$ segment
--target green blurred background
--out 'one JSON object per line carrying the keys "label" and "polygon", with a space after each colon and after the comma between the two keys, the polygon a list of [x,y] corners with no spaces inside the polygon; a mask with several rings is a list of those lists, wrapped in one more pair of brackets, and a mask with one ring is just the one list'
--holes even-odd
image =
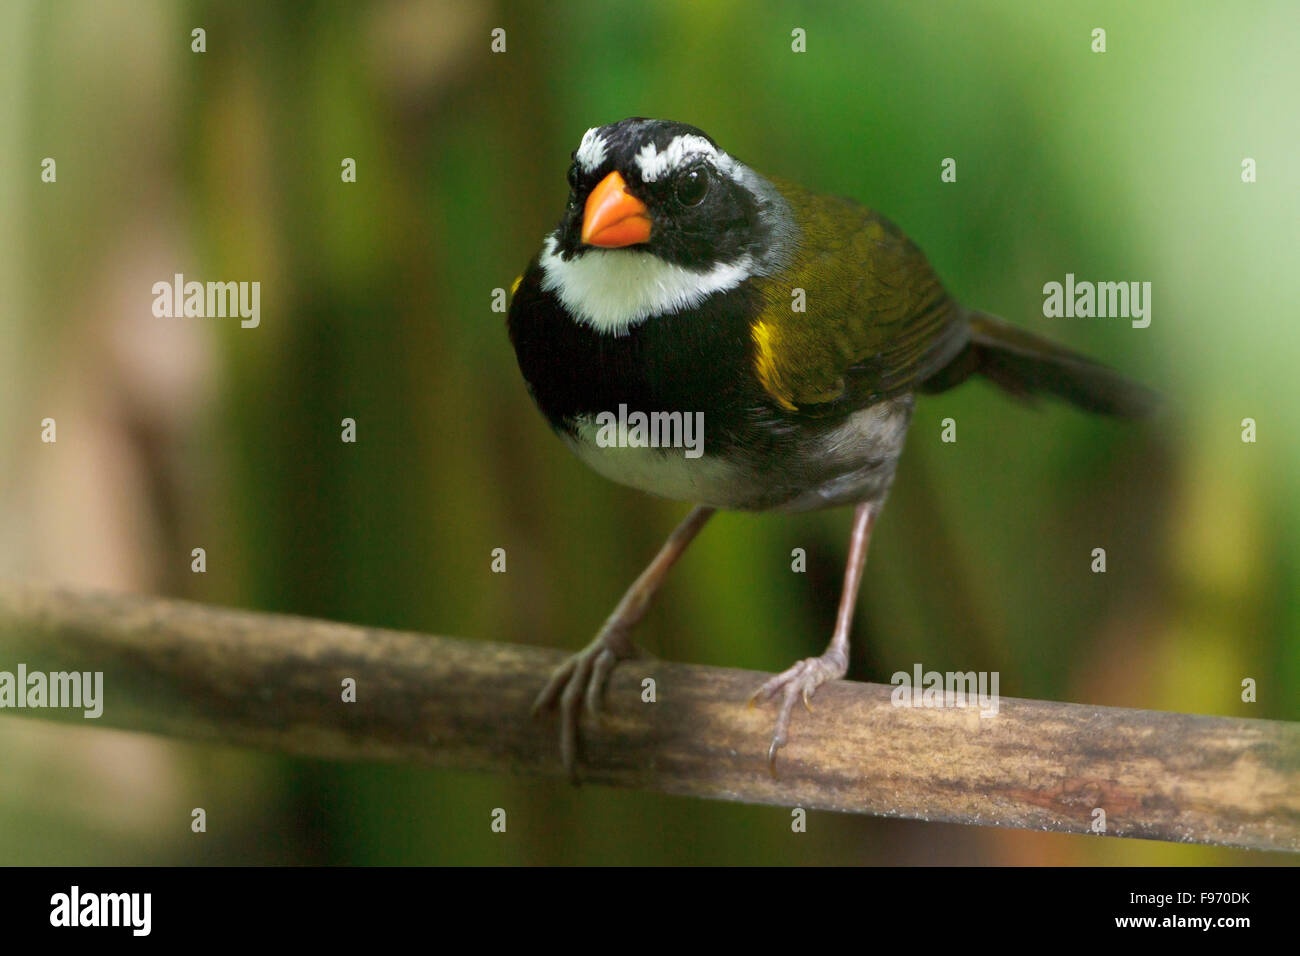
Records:
{"label": "green blurred background", "polygon": [[[1024,409],[982,383],[921,400],[890,505],[878,525],[855,629],[851,678],[886,681],[895,669],[999,670],[1003,695],[1258,718],[1300,720],[1300,429],[1298,292],[1300,9],[1295,3],[752,3],[322,3],[8,2],[0,19],[0,574],[484,639],[580,647],[684,512],[590,473],[550,433],[528,399],[491,292],[512,283],[561,213],[568,158],[586,128],[636,114],[693,122],[758,170],[869,202],[905,227],[957,297],[1075,346],[1160,388],[1169,405],[1153,424],[1114,424],[1056,405]],[[329,764],[0,716],[0,863],[1224,863],[1284,861],[1268,854],[819,814],[796,839],[786,810],[408,767]],[[802,516],[722,515],[690,550],[638,637],[661,657],[774,671],[823,648],[833,622],[850,517],[845,510]],[[1081,279],[1152,281],[1153,323],[1142,331],[1119,319],[1044,319],[1041,286],[1070,272]],[[235,319],[155,319],[150,286],[179,272],[198,280],[260,280],[262,327],[242,330]],[[509,808],[509,835],[490,833],[489,812]],[[189,833],[192,806],[208,809],[209,833]],[[58,419],[58,445],[38,442],[43,417]],[[190,548],[207,548],[208,573],[190,573]],[[358,420],[358,443],[339,442],[341,418]],[[488,572],[495,547],[508,549],[508,574]],[[1107,548],[1108,573],[1090,573],[1092,548]],[[943,417],[957,419],[957,444],[938,441]],[[808,550],[808,573],[790,573],[793,547]],[[957,159],[958,182],[940,183],[942,158]],[[57,159],[57,184],[40,182],[42,158]],[[1258,703],[1241,702],[1242,678],[1258,680]],[[1258,183],[1241,182],[1242,158],[1258,161]],[[356,158],[357,183],[340,182],[342,158]],[[206,29],[207,53],[190,52],[192,28]],[[1092,28],[1106,28],[1108,52],[1092,53]],[[1258,443],[1241,442],[1244,417],[1258,421]],[[807,30],[807,53],[791,52],[793,28]],[[489,52],[495,27],[506,29],[507,52]]]}

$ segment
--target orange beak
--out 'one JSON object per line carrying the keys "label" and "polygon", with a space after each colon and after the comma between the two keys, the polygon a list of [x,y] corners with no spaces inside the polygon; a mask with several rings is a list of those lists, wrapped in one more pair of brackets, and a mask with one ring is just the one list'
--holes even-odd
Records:
{"label": "orange beak", "polygon": [[651,232],[651,224],[645,204],[628,193],[625,180],[616,170],[606,176],[591,192],[585,204],[581,238],[585,244],[605,248],[613,248],[648,242]]}

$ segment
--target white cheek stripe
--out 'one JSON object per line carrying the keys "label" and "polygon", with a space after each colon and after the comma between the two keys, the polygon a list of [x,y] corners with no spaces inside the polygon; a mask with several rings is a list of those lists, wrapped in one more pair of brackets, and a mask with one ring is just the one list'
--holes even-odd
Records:
{"label": "white cheek stripe", "polygon": [[591,249],[566,261],[556,253],[557,238],[553,234],[546,239],[540,261],[543,271],[542,289],[556,293],[574,317],[599,331],[617,335],[625,334],[630,327],[652,316],[679,312],[697,306],[712,294],[735,288],[752,275],[753,259],[747,254],[734,263],[716,265],[705,273],[694,272],[662,260],[650,252],[627,249],[607,250]]}

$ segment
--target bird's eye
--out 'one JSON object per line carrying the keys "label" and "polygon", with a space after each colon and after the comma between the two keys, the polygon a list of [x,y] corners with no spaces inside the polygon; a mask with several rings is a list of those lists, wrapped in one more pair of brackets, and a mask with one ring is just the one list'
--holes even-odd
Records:
{"label": "bird's eye", "polygon": [[679,202],[686,206],[695,206],[702,202],[709,190],[709,178],[707,169],[702,164],[688,168],[676,177],[674,188],[676,197]]}
{"label": "bird's eye", "polygon": [[572,190],[576,190],[579,182],[579,172],[577,164],[573,162],[570,166],[567,173],[567,180],[569,185]]}

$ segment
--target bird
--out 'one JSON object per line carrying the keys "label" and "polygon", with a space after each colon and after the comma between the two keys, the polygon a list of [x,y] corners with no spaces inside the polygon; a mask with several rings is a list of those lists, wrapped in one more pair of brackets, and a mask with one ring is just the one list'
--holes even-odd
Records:
{"label": "bird", "polygon": [[1097,362],[995,316],[965,307],[949,294],[919,248],[890,219],[852,199],[825,194],[755,171],[694,125],[633,116],[586,131],[570,159],[564,213],[512,289],[507,316],[508,334],[527,390],[554,432],[587,465],[607,478],[655,496],[693,505],[587,646],[557,667],[533,703],[534,715],[558,708],[560,760],[575,780],[581,710],[598,717],[609,674],[620,661],[642,654],[631,636],[672,567],[716,511],[801,512],[844,506],[854,509],[847,558],[833,635],[824,653],[798,661],[757,688],[749,703],[778,702],[766,763],[773,774],[798,701],[808,707],[819,686],[847,674],[852,621],[873,527],[889,493],[918,394],[942,392],[978,375],[1025,402],[1047,395],[1099,415],[1140,419],[1156,406],[1156,393]]}

